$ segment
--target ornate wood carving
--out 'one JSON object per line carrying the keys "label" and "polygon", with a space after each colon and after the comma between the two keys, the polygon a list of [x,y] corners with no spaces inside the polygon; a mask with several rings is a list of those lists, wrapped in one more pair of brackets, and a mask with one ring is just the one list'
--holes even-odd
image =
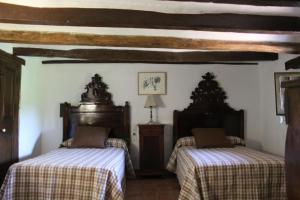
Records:
{"label": "ornate wood carving", "polygon": [[66,140],[75,136],[76,128],[78,126],[99,126],[104,127],[111,128],[111,131],[109,137],[114,138],[121,138],[125,140],[129,145],[130,141],[130,107],[128,102],[126,101],[124,106],[115,106],[112,100],[112,96],[108,91],[107,93],[108,86],[102,81],[102,77],[97,74],[95,74],[91,82],[87,84],[85,88],[87,90],[81,96],[81,103],[78,105],[72,105],[66,102],[60,104],[60,115],[63,119],[63,140]]}
{"label": "ornate wood carving", "polygon": [[187,108],[182,111],[174,110],[173,115],[173,140],[175,144],[178,138],[184,137],[192,135],[191,130],[194,128],[224,128],[227,135],[232,136],[236,136],[244,138],[244,110],[235,110],[228,105],[225,101],[227,98],[225,91],[221,88],[212,73],[207,73],[203,76],[203,80],[200,81],[196,89],[192,93],[191,97],[190,97],[193,101]]}
{"label": "ornate wood carving", "polygon": [[213,73],[207,72],[204,76],[202,76],[203,80],[200,81],[197,88],[193,91],[191,97],[190,97],[193,101],[189,106],[187,109],[192,109],[207,110],[211,110],[209,111],[224,109],[226,110],[231,109],[227,104],[225,101],[227,98],[225,91],[220,87],[218,82],[215,80],[215,76]]}
{"label": "ornate wood carving", "polygon": [[87,84],[85,88],[87,91],[82,94],[81,97],[81,102],[86,103],[90,102],[98,104],[106,104],[110,105],[111,104],[113,105],[111,94],[108,92],[107,91],[108,87],[107,84],[102,81],[102,77],[97,74],[95,74],[94,78],[93,76],[91,82]]}
{"label": "ornate wood carving", "polygon": [[215,79],[215,76],[211,73],[207,72],[202,78],[204,79],[199,82],[198,86],[192,93],[191,99],[193,100],[193,105],[197,105],[209,102],[224,103],[224,102],[227,97],[225,93],[219,85],[217,81],[213,80]]}

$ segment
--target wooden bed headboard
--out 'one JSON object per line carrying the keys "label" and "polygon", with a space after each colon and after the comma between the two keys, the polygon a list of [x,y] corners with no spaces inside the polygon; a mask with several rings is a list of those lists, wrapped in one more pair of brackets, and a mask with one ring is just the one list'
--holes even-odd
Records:
{"label": "wooden bed headboard", "polygon": [[225,101],[227,97],[226,94],[215,79],[215,76],[211,73],[207,73],[203,76],[203,80],[200,81],[197,88],[192,92],[191,98],[193,102],[185,109],[182,111],[175,110],[173,113],[173,143],[175,144],[178,138],[192,135],[191,130],[194,128],[224,128],[227,135],[232,136],[237,136],[244,139],[244,110],[239,110],[237,111],[230,107]]}
{"label": "wooden bed headboard", "polygon": [[63,119],[63,140],[65,140],[73,137],[75,133],[76,126],[80,125],[99,126],[103,127],[112,128],[112,130],[109,137],[121,138],[125,140],[129,145],[130,141],[130,112],[129,103],[125,101],[125,106],[115,106],[112,100],[112,96],[108,91],[107,93],[108,86],[103,82],[101,77],[97,74],[95,74],[90,83],[86,85],[86,91],[81,96],[81,103],[77,106],[73,106],[67,102],[60,104],[60,115]]}

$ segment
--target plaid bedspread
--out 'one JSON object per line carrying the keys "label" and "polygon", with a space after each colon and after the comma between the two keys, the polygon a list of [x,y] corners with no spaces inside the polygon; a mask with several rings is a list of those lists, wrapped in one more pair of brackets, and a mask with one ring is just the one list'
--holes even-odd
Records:
{"label": "plaid bedspread", "polygon": [[194,146],[194,142],[192,138],[188,138],[176,145],[167,167],[168,170],[176,173],[181,186],[179,198],[181,200],[186,199],[191,200],[195,199],[199,200],[203,199],[208,200],[223,199],[230,200],[234,199],[239,200],[277,200],[286,199],[284,168],[284,160],[280,157],[275,156],[256,151],[242,146],[237,146],[233,148],[198,149]]}
{"label": "plaid bedspread", "polygon": [[[0,191],[0,199],[5,200],[15,199],[16,200],[36,200],[40,199],[75,200],[89,200],[111,199],[115,200],[124,199],[125,179],[125,167],[128,175],[134,175],[131,161],[125,165],[125,160],[129,158],[127,149],[112,147],[108,147],[104,149],[75,149],[61,148],[48,153],[41,156],[12,165],[9,170]],[[115,146],[123,146],[121,142],[114,140]]]}

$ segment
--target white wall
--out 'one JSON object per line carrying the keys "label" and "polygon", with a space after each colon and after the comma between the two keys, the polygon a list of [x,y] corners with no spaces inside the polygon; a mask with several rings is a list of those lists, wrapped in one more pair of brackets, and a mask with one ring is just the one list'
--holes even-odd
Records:
{"label": "white wall", "polygon": [[[42,96],[41,91],[39,87],[40,81],[39,82],[40,59],[29,58],[26,65],[22,67],[21,86],[20,100],[19,123],[19,157],[21,160],[27,158],[35,156],[41,154],[41,124],[42,126],[41,119],[42,121],[41,110]],[[12,54],[12,44],[0,44],[0,49],[5,51]]]}
{"label": "white wall", "polygon": [[[78,104],[81,94],[84,90],[85,85],[95,73],[99,73],[110,87],[109,91],[113,94],[113,100],[116,105],[124,105],[125,101],[129,101],[131,106],[131,124],[132,134],[138,132],[136,124],[148,122],[149,118],[149,110],[144,108],[145,96],[139,96],[137,93],[137,73],[145,71],[160,71],[167,72],[167,95],[161,96],[163,102],[165,107],[158,109],[159,122],[167,124],[172,124],[172,113],[174,109],[184,109],[190,102],[189,97],[205,72],[212,71],[217,75],[217,79],[229,96],[228,103],[237,109],[245,109],[247,125],[246,128],[246,137],[256,143],[260,143],[259,122],[259,90],[258,69],[254,66],[247,66],[239,67],[235,66],[207,65],[169,65],[147,64],[76,64],[54,65],[46,65],[38,64],[40,69],[39,73],[41,86],[37,92],[43,95],[42,104],[42,136],[41,138],[42,154],[58,147],[62,139],[62,120],[59,116],[59,104],[66,101],[74,104]],[[135,166],[138,167],[138,134],[132,136],[132,150],[131,154]],[[166,160],[169,156],[171,151],[172,137],[171,127],[166,128],[165,142]],[[29,68],[32,63],[28,62]]]}
{"label": "white wall", "polygon": [[[260,131],[262,136],[262,140],[263,150],[275,154],[280,155],[284,155],[285,141],[287,125],[285,123],[284,118],[276,115],[275,95],[274,76],[274,72],[285,72],[285,62],[290,59],[296,57],[296,55],[280,54],[280,58],[278,61],[261,63],[259,67],[260,94]],[[298,71],[296,70],[288,70],[291,71]]]}
{"label": "white wall", "polygon": [[[296,55],[280,55],[280,60],[269,62],[261,62],[258,67],[254,66],[205,65],[169,65],[147,64],[80,64],[58,65],[42,65],[40,58],[26,58],[26,65],[22,70],[22,79],[20,109],[20,158],[25,158],[47,152],[58,147],[62,139],[62,121],[59,115],[59,103],[67,101],[76,105],[80,100],[80,95],[84,91],[84,87],[95,73],[99,73],[110,87],[109,91],[113,94],[113,99],[116,105],[123,105],[125,101],[129,101],[131,106],[131,125],[132,133],[138,133],[137,124],[147,122],[149,118],[149,110],[144,108],[145,96],[137,96],[137,73],[144,71],[162,71],[167,72],[167,95],[160,96],[165,106],[158,109],[159,122],[170,125],[166,128],[165,141],[165,156],[167,160],[171,150],[172,140],[172,113],[174,109],[184,109],[190,102],[190,94],[197,85],[203,74],[208,71],[212,71],[217,75],[217,79],[228,95],[228,103],[235,108],[245,110],[247,146],[263,150],[274,154],[283,155],[286,131],[286,125],[280,122],[280,117],[276,116],[275,105],[274,71],[284,71],[284,62]],[[132,136],[132,158],[136,168],[138,165],[138,134]],[[11,52],[11,45],[0,45],[1,49]]]}
{"label": "white wall", "polygon": [[20,159],[23,159],[36,156],[41,154],[41,143],[42,121],[42,110],[41,106],[43,101],[43,94],[40,88],[41,81],[40,80],[40,68],[39,64],[41,59],[31,58],[26,60],[27,64],[24,66],[22,68],[21,89],[19,121],[19,155]]}

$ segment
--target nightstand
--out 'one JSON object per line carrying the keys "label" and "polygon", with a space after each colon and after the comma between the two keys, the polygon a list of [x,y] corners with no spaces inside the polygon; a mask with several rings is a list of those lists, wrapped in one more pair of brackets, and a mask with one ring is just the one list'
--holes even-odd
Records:
{"label": "nightstand", "polygon": [[139,129],[139,137],[140,159],[140,173],[144,175],[162,175],[164,170],[164,126],[166,125],[160,124],[140,124],[138,125]]}

